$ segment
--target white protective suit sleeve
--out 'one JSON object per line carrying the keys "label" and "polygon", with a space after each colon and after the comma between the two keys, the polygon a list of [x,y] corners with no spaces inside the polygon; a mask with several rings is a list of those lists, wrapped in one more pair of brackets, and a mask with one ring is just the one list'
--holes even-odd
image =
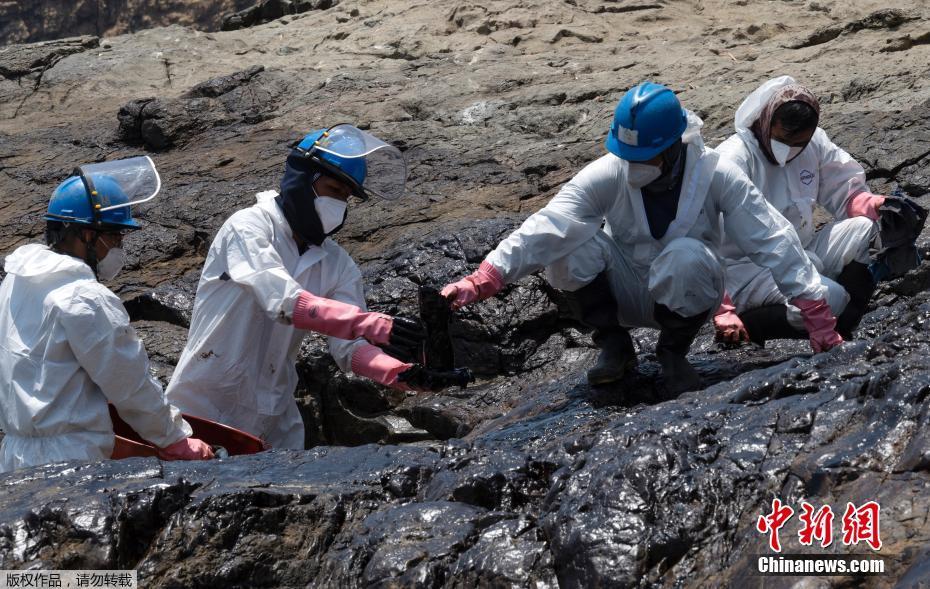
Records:
{"label": "white protective suit sleeve", "polygon": [[818,128],[812,141],[811,145],[820,150],[819,157],[820,166],[818,195],[817,199],[818,203],[830,212],[836,220],[843,220],[847,218],[847,205],[853,196],[863,191],[868,191],[864,170],[860,164],[845,151],[833,143],[822,129]]}
{"label": "white protective suit sleeve", "polygon": [[591,163],[562,187],[558,193],[544,208],[527,218],[522,225],[499,244],[485,259],[500,272],[505,283],[510,283],[541,269],[566,256],[595,235],[601,227],[610,206],[616,198],[621,161],[613,156],[605,156]]}
{"label": "white protective suit sleeve", "polygon": [[129,323],[129,317],[116,295],[102,293],[92,288],[77,288],[73,295],[67,312],[63,313],[61,321],[73,353],[80,365],[118,411],[121,417],[143,438],[162,449],[192,435],[191,428],[183,419],[179,410],[167,401],[161,386],[150,374],[148,358],[142,343]]}
{"label": "white protective suit sleeve", "polygon": [[[329,298],[343,302],[355,305],[363,311],[367,311],[361,272],[355,263],[350,258],[339,278],[338,286],[329,293]],[[328,347],[331,355],[341,370],[345,373],[351,372],[351,363],[352,357],[358,347],[369,343],[362,338],[354,340],[349,340],[332,337],[328,337]]]}
{"label": "white protective suit sleeve", "polygon": [[240,222],[227,226],[222,250],[225,254],[227,273],[230,279],[250,292],[259,306],[270,319],[284,323],[290,324],[296,300],[303,289],[287,270],[280,256],[262,227],[257,227],[248,222]]}
{"label": "white protective suit sleeve", "polygon": [[721,155],[721,159],[725,159],[736,166],[752,181],[753,176],[753,161],[748,149],[743,142],[745,141],[740,135],[730,136],[730,138],[719,145],[715,150]]}
{"label": "white protective suit sleeve", "polygon": [[[721,160],[718,164],[718,174],[714,183],[724,182],[718,202],[724,218],[726,238],[734,242],[751,261],[759,266],[769,269],[781,293],[790,300],[799,297],[811,300],[825,299],[827,290],[818,271],[807,255],[793,226],[767,201],[744,173],[734,164]],[[710,190],[717,190],[718,186],[712,186]]]}

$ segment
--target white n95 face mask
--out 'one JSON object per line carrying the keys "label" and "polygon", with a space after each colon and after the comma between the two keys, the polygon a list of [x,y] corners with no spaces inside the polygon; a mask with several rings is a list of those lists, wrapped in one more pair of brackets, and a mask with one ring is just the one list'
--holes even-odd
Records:
{"label": "white n95 face mask", "polygon": [[659,178],[662,173],[661,167],[652,165],[633,162],[628,162],[627,182],[634,188],[641,188],[649,184]]}
{"label": "white n95 face mask", "polygon": [[314,200],[314,206],[320,220],[324,233],[328,234],[334,230],[342,224],[345,217],[347,206],[347,202],[331,197],[318,195]]}
{"label": "white n95 face mask", "polygon": [[97,275],[100,280],[105,281],[110,281],[117,275],[124,266],[126,262],[126,256],[125,252],[122,248],[116,247],[108,250],[106,255],[97,265]]}
{"label": "white n95 face mask", "polygon": [[798,155],[804,150],[804,147],[793,147],[773,139],[771,141],[771,147],[773,155],[780,166],[784,166]]}

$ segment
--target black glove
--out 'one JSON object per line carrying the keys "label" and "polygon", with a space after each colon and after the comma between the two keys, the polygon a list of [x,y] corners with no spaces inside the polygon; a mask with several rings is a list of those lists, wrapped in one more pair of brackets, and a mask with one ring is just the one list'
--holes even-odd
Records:
{"label": "black glove", "polygon": [[437,392],[452,386],[458,386],[464,390],[470,382],[474,382],[474,377],[468,368],[458,368],[448,371],[440,371],[430,369],[415,363],[412,367],[398,375],[398,381],[406,383],[415,389]]}
{"label": "black glove", "polygon": [[388,343],[379,347],[393,357],[407,363],[423,362],[423,358],[427,334],[425,327],[420,320],[394,316]]}
{"label": "black glove", "polygon": [[922,231],[928,216],[928,211],[907,197],[895,195],[887,197],[879,210],[879,225],[883,248],[889,249],[905,245],[913,244]]}
{"label": "black glove", "polygon": [[876,256],[876,261],[871,268],[876,280],[892,279],[902,276],[919,265],[921,257],[915,245],[916,240],[922,231],[927,219],[928,211],[908,198],[901,196],[888,196],[879,210],[879,232],[882,248]]}

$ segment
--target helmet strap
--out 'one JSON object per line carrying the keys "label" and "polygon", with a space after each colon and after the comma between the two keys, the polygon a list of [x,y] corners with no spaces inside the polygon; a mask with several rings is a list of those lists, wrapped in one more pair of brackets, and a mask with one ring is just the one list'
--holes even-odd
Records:
{"label": "helmet strap", "polygon": [[79,235],[80,235],[79,239],[85,245],[85,254],[83,260],[90,266],[96,277],[98,262],[96,251],[96,246],[99,236],[99,232],[93,228],[93,237],[89,240],[85,240],[83,233],[83,228],[81,228]]}
{"label": "helmet strap", "polygon": [[80,234],[80,240],[85,246],[85,252],[84,261],[90,266],[96,277],[98,262],[96,251],[96,245],[99,235],[98,229],[101,225],[100,210],[100,205],[97,198],[97,191],[90,176],[84,173],[83,168],[79,167],[74,170],[73,174],[80,177],[85,188],[93,219],[92,226],[93,238],[88,241],[84,239],[82,230]]}
{"label": "helmet strap", "polygon": [[93,224],[95,227],[99,227],[101,223],[100,210],[100,205],[97,198],[98,194],[96,189],[90,176],[84,173],[83,168],[79,167],[74,170],[73,175],[78,175],[81,179],[84,185],[89,203],[91,212],[93,219]]}

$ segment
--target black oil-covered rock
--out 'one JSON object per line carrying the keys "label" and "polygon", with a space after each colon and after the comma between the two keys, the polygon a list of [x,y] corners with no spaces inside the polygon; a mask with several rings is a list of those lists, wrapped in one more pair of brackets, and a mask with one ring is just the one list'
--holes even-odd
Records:
{"label": "black oil-covered rock", "polygon": [[223,18],[221,29],[225,31],[241,29],[268,22],[286,15],[294,15],[313,10],[324,10],[339,4],[339,0],[261,0],[254,5],[244,10],[227,15]]}
{"label": "black oil-covered rock", "polygon": [[[584,361],[546,383],[538,382],[512,401],[514,407],[465,439],[398,446],[320,447],[307,452],[274,452],[207,463],[162,463],[150,458],[91,465],[60,464],[17,472],[0,477],[0,566],[6,567],[138,568],[148,587],[445,586],[759,586],[753,555],[768,550],[754,523],[775,496],[797,508],[801,499],[842,512],[847,503],[880,502],[883,555],[894,566],[895,576],[929,581],[922,559],[930,539],[924,520],[930,506],[930,444],[925,433],[930,412],[930,304],[913,298],[871,312],[863,324],[865,338],[816,357],[804,354],[663,403],[626,406],[621,400],[636,381],[605,391],[584,385]],[[748,366],[783,360],[804,347],[778,344],[772,350],[700,351],[696,359],[706,374],[709,364]],[[798,545],[796,517],[781,532],[785,552],[812,551]],[[833,546],[838,553],[873,554],[866,546]]]}

